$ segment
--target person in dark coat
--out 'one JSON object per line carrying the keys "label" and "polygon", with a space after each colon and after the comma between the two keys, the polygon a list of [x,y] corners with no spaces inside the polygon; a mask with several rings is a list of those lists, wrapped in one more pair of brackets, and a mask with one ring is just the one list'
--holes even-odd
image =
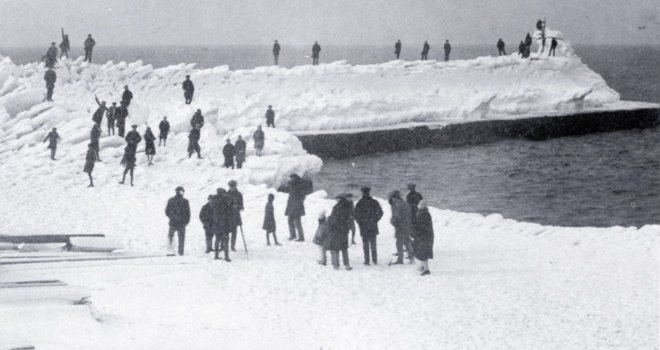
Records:
{"label": "person in dark coat", "polygon": [[371,255],[371,260],[375,264],[377,264],[377,235],[379,234],[378,225],[378,221],[383,217],[383,211],[379,203],[370,196],[370,187],[363,187],[361,190],[362,196],[355,206],[354,213],[355,220],[358,223],[363,243],[364,261],[364,265],[370,265],[370,253]]}
{"label": "person in dark coat", "polygon": [[519,55],[523,58],[525,58],[525,55],[526,47],[523,41],[521,40],[519,45],[518,48],[518,55]]}
{"label": "person in dark coat", "polygon": [[215,260],[221,259],[219,257],[220,246],[222,246],[222,250],[224,250],[224,260],[230,263],[228,242],[233,212],[230,201],[225,190],[219,187],[212,205],[213,222],[212,226],[215,238]]}
{"label": "person in dark coat", "polygon": [[156,153],[155,142],[155,137],[151,129],[147,126],[144,136],[145,144],[145,154],[147,155],[148,165],[149,166],[153,165],[153,158]]}
{"label": "person in dark coat", "polygon": [[528,58],[529,57],[531,52],[532,38],[529,32],[526,35],[525,40],[526,50],[526,54],[524,58]]}
{"label": "person in dark coat", "polygon": [[267,127],[271,127],[275,128],[275,113],[272,108],[272,105],[268,105],[268,107],[265,115]]}
{"label": "person in dark coat", "polygon": [[402,44],[400,38],[395,44],[395,49],[394,51],[397,61],[400,57],[401,50],[402,48]]}
{"label": "person in dark coat", "polygon": [[162,141],[164,146],[166,146],[166,141],[169,133],[170,127],[170,125],[168,121],[166,116],[164,116],[162,121],[159,124],[159,146],[161,145],[161,141]]}
{"label": "person in dark coat", "polygon": [[392,264],[403,264],[403,252],[404,246],[408,253],[408,259],[413,260],[412,249],[410,238],[413,229],[412,222],[411,209],[409,204],[401,199],[399,191],[394,191],[389,196],[389,202],[392,210],[391,223],[395,230],[395,234],[397,254],[397,260]]}
{"label": "person in dark coat", "polygon": [[129,89],[128,85],[125,85],[124,87],[124,91],[122,95],[122,99],[121,101],[124,106],[127,107],[130,105],[132,98],[133,100],[133,95],[131,91]]}
{"label": "person in dark coat", "polygon": [[238,191],[237,186],[237,182],[233,180],[228,182],[229,189],[227,192],[227,196],[230,202],[232,210],[231,223],[230,227],[231,239],[231,250],[235,251],[236,240],[239,225],[242,230],[242,221],[240,212],[244,209],[243,202],[243,195]]}
{"label": "person in dark coat", "polygon": [[43,142],[49,141],[48,147],[46,148],[49,148],[51,152],[51,157],[50,155],[51,160],[56,160],[55,158],[57,146],[57,144],[60,139],[60,137],[55,127],[53,127],[51,133],[50,131],[44,139]]}
{"label": "person in dark coat", "polygon": [[419,209],[417,212],[417,217],[415,221],[413,233],[413,250],[415,257],[421,262],[420,273],[422,276],[430,274],[430,271],[428,265],[428,259],[433,259],[433,245],[434,239],[433,222],[425,202],[422,200],[419,204]]}
{"label": "person in dark coat", "polygon": [[46,101],[50,101],[49,102],[53,101],[52,97],[53,95],[55,83],[57,79],[57,76],[55,72],[52,68],[50,68],[45,72],[44,77],[44,79],[46,83],[47,94],[46,95]]}
{"label": "person in dark coat", "polygon": [[43,57],[42,61],[43,59],[45,62],[45,66],[48,68],[53,68],[57,60],[58,50],[55,42],[52,42],[51,45],[47,51],[47,52]]}
{"label": "person in dark coat", "polygon": [[137,130],[138,126],[134,124],[131,131],[129,131],[125,138],[128,147],[130,147],[133,151],[134,154],[137,150],[137,145],[141,142],[142,138]]}
{"label": "person in dark coat", "polygon": [[135,151],[131,146],[127,145],[124,149],[124,154],[120,163],[120,164],[126,166],[123,173],[122,180],[118,184],[124,184],[126,175],[130,172],[130,185],[134,187],[133,180],[134,170],[136,163],[136,155]]}
{"label": "person in dark coat", "polygon": [[95,100],[98,106],[97,110],[94,113],[92,118],[93,122],[100,124],[101,124],[103,117],[103,115],[107,112],[108,108],[106,106],[106,102],[104,101],[99,101],[98,97],[95,96]]}
{"label": "person in dark coat", "polygon": [[423,48],[421,52],[421,60],[427,60],[428,58],[428,54],[430,50],[430,46],[426,40],[423,45]]}
{"label": "person in dark coat", "polygon": [[498,53],[499,56],[506,55],[505,46],[505,44],[501,38],[500,38],[497,43]]}
{"label": "person in dark coat", "polygon": [[88,36],[84,43],[84,47],[85,55],[84,62],[88,62],[91,63],[92,61],[92,55],[93,49],[96,44],[95,40],[93,39],[91,34],[88,34]]}
{"label": "person in dark coat", "polygon": [[348,238],[350,227],[350,221],[352,217],[352,207],[350,201],[347,199],[345,194],[336,197],[337,202],[333,208],[328,220],[329,239],[326,248],[331,251],[332,264],[334,269],[339,269],[339,255],[341,252],[343,264],[347,270],[351,270],[351,268],[348,253]]}
{"label": "person in dark coat", "polygon": [[224,167],[234,169],[234,157],[236,153],[235,151],[235,147],[234,147],[231,142],[228,138],[225,145],[222,150],[224,158]]}
{"label": "person in dark coat", "polygon": [[[285,215],[288,216],[288,223],[290,236],[288,240],[295,240],[299,242],[304,242],[304,233],[301,221],[301,217],[305,215],[304,201],[307,194],[308,194],[306,182],[296,174],[291,174],[287,187],[289,194]],[[296,240],[296,230],[298,235]]]}
{"label": "person in dark coat", "polygon": [[276,231],[276,223],[274,215],[274,208],[273,204],[275,196],[272,194],[268,194],[268,201],[265,207],[264,219],[262,227],[266,232],[267,242],[268,247],[271,245],[269,235],[271,233],[273,234],[274,244],[278,246],[281,245],[277,240]]}
{"label": "person in dark coat", "polygon": [[312,51],[313,65],[318,65],[319,63],[319,59],[321,48],[321,47],[316,40],[312,48]]}
{"label": "person in dark coat", "polygon": [[128,110],[126,106],[125,106],[123,102],[121,102],[119,108],[118,106],[115,114],[116,120],[116,124],[118,131],[117,135],[118,134],[121,138],[125,137],[125,132],[126,120],[128,116]]}
{"label": "person in dark coat", "polygon": [[178,244],[178,255],[184,255],[184,250],[186,227],[190,220],[190,208],[188,200],[183,197],[185,191],[183,187],[179,186],[175,189],[176,195],[168,200],[165,212],[166,216],[169,218],[168,245],[170,254],[173,255],[173,241],[174,233],[177,232]]}
{"label": "person in dark coat", "polygon": [[318,226],[315,234],[313,239],[313,243],[319,247],[319,258],[317,261],[319,264],[325,266],[327,263],[327,252],[326,248],[329,244],[330,236],[328,228],[327,220],[325,211],[323,211],[319,214],[318,221]]}
{"label": "person in dark coat", "polygon": [[213,223],[213,219],[212,204],[214,200],[215,196],[210,194],[208,197],[208,201],[201,209],[199,216],[200,220],[202,223],[205,232],[206,252],[207,254],[213,250],[212,239],[213,241],[213,229],[212,227]]}
{"label": "person in dark coat", "polygon": [[200,132],[199,128],[196,126],[194,127],[193,127],[189,133],[188,138],[189,139],[188,150],[189,157],[190,159],[194,151],[197,153],[198,159],[203,159],[201,156],[201,149],[199,143],[200,136]]}
{"label": "person in dark coat", "polygon": [[192,116],[190,124],[191,124],[191,127],[195,127],[197,126],[201,131],[201,129],[204,125],[205,122],[202,113],[201,109],[197,109],[193,116]]}
{"label": "person in dark coat", "polygon": [[259,125],[256,130],[253,134],[253,138],[254,142],[255,152],[257,156],[261,156],[264,145],[265,139],[265,135],[261,127],[261,125]]}
{"label": "person in dark coat", "polygon": [[416,185],[413,183],[409,183],[407,186],[409,192],[406,197],[406,202],[410,205],[411,211],[411,217],[413,224],[415,220],[418,204],[423,198],[421,194],[420,193],[416,191]]}
{"label": "person in dark coat", "polygon": [[99,141],[101,133],[101,130],[100,123],[95,123],[92,128],[90,132],[90,140],[92,147],[95,152],[95,161],[101,161],[100,156],[100,148]]}
{"label": "person in dark coat", "polygon": [[238,140],[234,143],[236,163],[237,169],[241,169],[242,165],[245,161],[246,157],[246,144],[245,142],[239,134],[238,139]]}
{"label": "person in dark coat", "polygon": [[193,83],[190,79],[190,75],[186,75],[186,78],[182,85],[184,92],[185,104],[190,104],[193,98],[195,88]]}
{"label": "person in dark coat", "polygon": [[448,38],[445,43],[443,49],[444,47],[444,59],[445,61],[449,61],[449,59],[451,51],[451,46],[448,40]]}
{"label": "person in dark coat", "polygon": [[64,57],[69,58],[70,44],[69,38],[67,34],[66,36],[64,33],[63,27],[61,30],[62,40],[63,41],[59,44],[60,52],[60,58]]}
{"label": "person in dark coat", "polygon": [[106,114],[108,132],[108,136],[116,134],[115,133],[115,123],[118,112],[118,108],[116,104],[116,102],[113,102],[111,106],[107,109]]}
{"label": "person in dark coat", "polygon": [[548,56],[555,56],[555,52],[558,45],[558,40],[557,42],[556,38],[552,38],[551,42],[551,46],[549,51]]}
{"label": "person in dark coat", "polygon": [[274,64],[277,65],[278,65],[279,56],[281,49],[281,47],[277,40],[275,40],[274,43],[272,50],[273,55],[274,59]]}
{"label": "person in dark coat", "polygon": [[92,174],[94,168],[94,164],[97,159],[97,152],[94,148],[93,144],[91,143],[89,144],[88,145],[88,150],[86,154],[85,163],[83,171],[87,173],[90,181],[90,183],[87,187],[94,187],[93,181]]}

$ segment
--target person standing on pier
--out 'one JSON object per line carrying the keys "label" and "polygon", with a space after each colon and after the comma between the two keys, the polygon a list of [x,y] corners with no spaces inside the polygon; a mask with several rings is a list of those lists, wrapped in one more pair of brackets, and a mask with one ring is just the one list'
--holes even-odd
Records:
{"label": "person standing on pier", "polygon": [[444,59],[445,61],[449,61],[451,50],[451,46],[448,39],[447,39],[444,45],[444,55],[445,55]]}
{"label": "person standing on pier", "polygon": [[222,151],[224,158],[224,167],[234,169],[235,165],[234,164],[235,148],[231,142],[230,139],[227,139]]}
{"label": "person standing on pier", "polygon": [[274,43],[272,50],[273,55],[274,59],[274,64],[277,65],[278,65],[279,56],[281,49],[281,47],[277,40],[275,40]]}
{"label": "person standing on pier", "polygon": [[60,137],[55,127],[53,127],[51,132],[49,132],[47,136],[44,138],[43,142],[49,141],[48,147],[46,148],[49,148],[51,152],[51,157],[50,155],[51,160],[56,160],[55,157],[56,153],[57,145],[60,139]]}
{"label": "person standing on pier", "polygon": [[190,220],[190,208],[188,200],[183,197],[185,191],[183,187],[179,186],[175,190],[176,195],[168,200],[165,213],[169,220],[168,243],[168,248],[169,252],[168,255],[174,255],[173,250],[173,241],[174,233],[177,232],[178,244],[178,254],[182,256],[184,253],[186,227]]}
{"label": "person standing on pier", "polygon": [[93,170],[95,161],[97,160],[97,157],[98,151],[94,149],[94,145],[91,143],[89,144],[88,145],[88,149],[86,155],[86,160],[83,171],[87,173],[90,181],[90,183],[87,187],[94,187],[92,175]]}
{"label": "person standing on pier", "polygon": [[69,38],[67,34],[65,36],[63,28],[61,28],[62,41],[59,45],[60,51],[60,58],[64,57],[69,58],[70,44]]}
{"label": "person standing on pier", "polygon": [[402,45],[400,38],[395,44],[395,49],[394,51],[397,61],[400,57],[402,46]]}
{"label": "person standing on pier", "polygon": [[166,142],[170,128],[170,125],[168,121],[166,116],[164,116],[162,121],[159,124],[159,146],[161,145],[161,141],[163,141],[163,145],[166,146]]}
{"label": "person standing on pier", "polygon": [[193,98],[195,88],[193,83],[190,79],[190,75],[186,75],[186,78],[182,84],[182,85],[184,92],[185,104],[190,104]]}
{"label": "person standing on pier", "polygon": [[423,45],[423,48],[421,54],[421,60],[423,60],[423,61],[428,59],[428,54],[430,50],[430,46],[426,40]]}
{"label": "person standing on pier", "polygon": [[84,47],[85,55],[84,62],[87,62],[92,63],[92,57],[93,49],[96,44],[95,40],[92,38],[92,34],[88,34],[88,36],[84,43]]}
{"label": "person standing on pier", "polygon": [[147,157],[148,162],[148,166],[152,166],[153,164],[153,158],[156,152],[155,145],[155,137],[150,127],[148,125],[147,127],[144,135],[145,145],[145,153]]}
{"label": "person standing on pier", "polygon": [[501,38],[500,38],[497,43],[498,53],[499,56],[506,55],[505,46],[505,44]]}
{"label": "person standing on pier", "polygon": [[316,40],[312,48],[312,51],[313,65],[318,65],[319,63],[319,59],[321,48],[321,47]]}
{"label": "person standing on pier", "polygon": [[203,159],[201,156],[201,149],[199,144],[200,136],[200,131],[198,126],[194,126],[190,131],[188,136],[189,140],[188,151],[189,157],[190,159],[193,153],[194,152],[198,153],[197,154],[198,159]]}
{"label": "person standing on pier", "polygon": [[122,98],[121,103],[126,107],[128,107],[130,105],[132,98],[133,100],[133,95],[131,91],[129,89],[128,85],[125,85],[124,87],[124,91],[122,95]]}
{"label": "person standing on pier", "polygon": [[253,134],[253,138],[254,142],[255,152],[257,156],[261,156],[264,145],[265,139],[265,135],[261,127],[261,125],[259,125],[256,130]]}
{"label": "person standing on pier", "polygon": [[379,203],[370,196],[370,187],[363,187],[361,190],[362,196],[355,206],[354,213],[355,220],[358,223],[363,243],[364,265],[370,265],[370,254],[371,256],[371,261],[375,264],[377,264],[377,235],[379,234],[378,225],[378,221],[383,217],[383,211]]}
{"label": "person standing on pier", "polygon": [[44,79],[46,83],[47,94],[46,95],[46,101],[51,102],[53,101],[54,86],[57,79],[57,76],[55,72],[52,68],[48,68],[44,75]]}
{"label": "person standing on pier", "polygon": [[275,128],[275,113],[272,108],[272,105],[268,105],[268,107],[265,115],[267,127],[271,127]]}
{"label": "person standing on pier", "polygon": [[237,169],[241,169],[242,165],[245,161],[246,157],[246,144],[245,142],[239,134],[238,139],[238,140],[234,143],[236,163]]}
{"label": "person standing on pier", "polygon": [[408,259],[413,260],[412,250],[410,238],[413,229],[412,222],[412,217],[410,205],[401,199],[399,191],[393,191],[389,196],[389,202],[391,206],[391,223],[395,230],[395,234],[397,254],[397,260],[391,264],[403,264],[403,256],[404,246],[408,254]]}

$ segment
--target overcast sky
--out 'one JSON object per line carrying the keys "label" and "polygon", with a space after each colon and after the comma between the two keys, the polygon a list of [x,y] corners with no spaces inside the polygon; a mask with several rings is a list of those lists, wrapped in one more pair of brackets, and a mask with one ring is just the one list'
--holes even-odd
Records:
{"label": "overcast sky", "polygon": [[323,44],[392,44],[397,38],[412,44],[427,40],[433,44],[449,39],[455,44],[491,44],[500,37],[513,44],[522,39],[526,32],[533,30],[536,19],[546,16],[549,28],[561,30],[570,42],[581,44],[647,44],[660,45],[660,0],[416,0],[0,0],[0,46],[43,46],[52,41],[60,41],[59,27],[64,27],[74,46],[81,46],[86,34],[92,33],[99,45],[194,45],[269,44],[276,38],[283,44],[308,44],[316,40]]}

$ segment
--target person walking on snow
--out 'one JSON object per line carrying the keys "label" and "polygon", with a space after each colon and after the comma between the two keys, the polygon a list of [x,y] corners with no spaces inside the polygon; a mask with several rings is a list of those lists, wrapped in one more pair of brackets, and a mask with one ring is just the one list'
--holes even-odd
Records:
{"label": "person walking on snow", "polygon": [[276,223],[274,215],[274,208],[273,204],[275,196],[272,194],[268,194],[268,199],[267,203],[265,207],[264,218],[262,228],[266,231],[267,245],[269,246],[271,245],[270,240],[270,233],[272,233],[274,240],[274,245],[278,246],[282,245],[278,242],[276,234]]}
{"label": "person walking on snow", "polygon": [[279,45],[278,40],[275,40],[274,43],[272,50],[273,55],[274,59],[274,64],[277,65],[278,65],[279,56],[281,48],[280,43]]}
{"label": "person walking on snow", "polygon": [[377,264],[377,235],[379,234],[378,225],[378,221],[383,217],[383,211],[379,203],[370,196],[370,187],[363,187],[361,190],[362,196],[355,206],[354,213],[354,217],[358,224],[363,243],[364,263],[366,266],[370,265],[370,254],[371,256],[371,261],[375,264]]}
{"label": "person walking on snow", "polygon": [[237,140],[234,145],[236,162],[237,169],[241,169],[242,165],[245,161],[246,157],[246,144],[245,142],[239,134],[238,139],[238,140]]}
{"label": "person walking on snow", "polygon": [[212,226],[213,224],[213,219],[212,204],[214,200],[215,196],[210,194],[208,197],[208,201],[201,209],[199,216],[200,220],[202,223],[205,233],[206,250],[205,253],[210,253],[213,249],[212,241],[213,239],[213,230]]}
{"label": "person walking on snow", "polygon": [[66,36],[62,27],[61,30],[62,41],[59,45],[60,51],[60,58],[64,57],[69,58],[70,44],[69,38],[67,34]]}
{"label": "person walking on snow", "polygon": [[497,43],[498,53],[499,56],[506,55],[505,46],[505,44],[501,38],[500,38]]}
{"label": "person walking on snow", "polygon": [[548,56],[555,56],[555,51],[558,45],[557,39],[553,37],[551,41],[551,46],[549,51]]}
{"label": "person walking on snow", "polygon": [[234,157],[236,153],[235,148],[232,144],[230,140],[231,139],[227,139],[222,151],[224,158],[224,167],[234,169]]}
{"label": "person walking on snow", "polygon": [[265,115],[267,127],[271,127],[275,128],[275,113],[272,108],[272,105],[268,105],[268,107]]}
{"label": "person walking on snow", "polygon": [[47,94],[46,95],[46,101],[51,102],[53,101],[52,96],[53,96],[54,88],[55,83],[57,79],[57,76],[55,72],[52,68],[48,68],[44,75],[44,79],[46,83]]}
{"label": "person walking on snow", "polygon": [[48,147],[46,148],[49,148],[51,152],[50,156],[51,160],[56,160],[55,158],[58,141],[60,140],[60,137],[55,127],[53,127],[51,133],[50,131],[44,139],[43,142],[49,141]]}
{"label": "person walking on snow", "polygon": [[115,114],[116,120],[116,124],[118,131],[117,135],[123,138],[125,137],[125,132],[126,120],[128,116],[128,110],[124,104],[125,103],[121,102],[119,108],[118,106]]}
{"label": "person walking on snow", "polygon": [[255,152],[257,156],[261,156],[264,145],[265,137],[264,133],[261,127],[261,125],[259,125],[256,130],[253,134],[253,138],[254,142]]}
{"label": "person walking on snow", "polygon": [[92,34],[88,34],[88,36],[84,43],[84,47],[85,55],[84,62],[87,62],[92,63],[92,55],[93,49],[96,44],[95,40],[92,38]]}
{"label": "person walking on snow", "polygon": [[449,61],[449,59],[451,51],[451,46],[448,39],[447,39],[444,45],[444,59],[445,61]]}
{"label": "person walking on snow", "polygon": [[186,75],[186,78],[182,85],[184,92],[185,104],[190,104],[193,98],[195,88],[193,83],[190,79],[190,75]]}
{"label": "person walking on snow", "polygon": [[243,195],[238,191],[237,187],[237,183],[234,179],[228,182],[229,189],[227,192],[227,197],[229,200],[231,205],[232,211],[230,230],[231,236],[231,250],[236,251],[235,247],[238,229],[240,226],[242,229],[242,221],[240,212],[244,209],[243,202]]}
{"label": "person walking on snow", "polygon": [[148,166],[152,166],[153,164],[153,158],[156,153],[155,142],[155,137],[151,129],[147,126],[144,136],[145,144],[145,154],[147,155],[148,165]]}
{"label": "person walking on snow", "polygon": [[101,130],[100,123],[96,122],[93,126],[90,132],[90,145],[92,145],[92,148],[95,152],[95,161],[101,161],[99,151],[100,153],[100,146],[99,141],[101,133]]}
{"label": "person walking on snow", "polygon": [[[288,216],[288,223],[290,236],[288,240],[295,240],[299,242],[304,242],[304,233],[301,221],[301,217],[305,215],[304,201],[307,194],[308,194],[306,182],[296,174],[291,174],[287,187],[289,194],[285,215]],[[296,236],[296,230],[298,235]]]}
{"label": "person walking on snow", "polygon": [[132,98],[133,100],[133,95],[131,91],[129,89],[128,85],[125,85],[124,87],[124,91],[122,95],[122,98],[121,103],[126,107],[128,107],[130,105]]}
{"label": "person walking on snow", "polygon": [[118,106],[117,108],[116,102],[113,102],[111,107],[108,108],[106,112],[107,125],[108,131],[108,136],[116,134],[115,133],[115,123],[118,112]]}
{"label": "person walking on snow", "polygon": [[394,51],[397,61],[400,57],[401,50],[402,48],[402,44],[400,38],[395,44],[395,49]]}
{"label": "person walking on snow", "polygon": [[201,149],[199,144],[200,136],[200,131],[198,126],[194,126],[189,133],[188,138],[189,139],[188,150],[189,157],[190,159],[194,151],[195,153],[196,151],[198,159],[203,159],[201,156]]}
{"label": "person walking on snow", "polygon": [[174,255],[173,250],[173,241],[174,233],[177,232],[178,244],[178,255],[184,255],[184,250],[186,227],[190,220],[190,208],[188,200],[183,197],[185,191],[183,187],[178,186],[175,190],[176,195],[168,200],[165,212],[166,215],[169,219],[168,244],[168,255]]}
{"label": "person walking on snow", "polygon": [[170,125],[168,121],[166,116],[164,116],[162,121],[159,124],[159,146],[161,145],[161,141],[162,141],[164,146],[166,146],[166,142],[168,134],[170,129]]}
{"label": "person walking on snow", "polygon": [[98,106],[97,110],[94,113],[92,119],[95,123],[101,124],[103,117],[103,115],[107,112],[108,108],[106,106],[106,102],[104,101],[99,102],[98,98],[99,97],[95,96],[95,100]]}
{"label": "person walking on snow", "polygon": [[95,161],[97,160],[97,152],[94,148],[93,144],[91,142],[89,145],[88,143],[88,148],[85,159],[85,163],[83,171],[87,173],[90,181],[90,183],[87,187],[94,187],[92,175],[93,170]]}
{"label": "person walking on snow", "polygon": [[228,242],[232,216],[232,207],[226,192],[223,188],[218,188],[215,198],[212,204],[213,223],[212,226],[214,232],[215,240],[214,248],[215,252],[215,259],[219,261],[219,251],[224,249],[224,260],[230,263]]}
{"label": "person walking on snow", "polygon": [[195,127],[197,126],[201,131],[201,129],[204,125],[205,122],[202,113],[201,109],[197,109],[193,116],[192,116],[190,124],[191,124],[191,127]]}
{"label": "person walking on snow", "polygon": [[319,63],[319,57],[321,49],[321,46],[317,43],[319,42],[315,41],[313,47],[312,46],[312,51],[313,65],[318,65]]}
{"label": "person walking on snow", "polygon": [[410,205],[401,199],[399,191],[393,191],[389,196],[389,202],[391,206],[392,213],[391,218],[391,223],[395,230],[395,234],[397,254],[397,260],[391,264],[403,264],[403,252],[404,246],[408,253],[408,259],[413,260],[412,250],[410,238],[413,229],[412,222],[412,217]]}
{"label": "person walking on snow", "polygon": [[339,269],[339,255],[341,252],[343,265],[344,265],[346,270],[351,270],[348,252],[348,238],[350,226],[350,222],[352,215],[352,210],[350,201],[347,199],[345,194],[336,196],[337,202],[333,208],[331,214],[328,219],[328,228],[330,236],[327,247],[331,252],[332,265],[334,269]]}
{"label": "person walking on snow", "polygon": [[421,54],[421,60],[423,60],[423,61],[428,59],[428,54],[430,50],[430,46],[426,40],[423,45],[423,48]]}
{"label": "person walking on snow", "polygon": [[433,222],[426,204],[425,201],[420,201],[417,216],[414,224],[413,237],[413,250],[415,257],[421,262],[419,269],[420,273],[422,276],[430,274],[428,263],[428,259],[433,259],[433,245],[434,239]]}
{"label": "person walking on snow", "polygon": [[420,193],[416,191],[416,185],[413,183],[409,183],[407,186],[409,192],[406,197],[406,202],[410,205],[411,211],[411,217],[413,224],[415,220],[418,204],[423,198],[421,194]]}

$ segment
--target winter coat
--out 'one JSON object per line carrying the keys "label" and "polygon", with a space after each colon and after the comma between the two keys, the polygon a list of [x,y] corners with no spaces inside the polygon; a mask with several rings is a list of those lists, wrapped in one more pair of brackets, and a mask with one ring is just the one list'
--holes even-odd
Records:
{"label": "winter coat", "polygon": [[88,149],[86,156],[86,160],[83,171],[87,173],[91,173],[93,170],[96,159],[96,151],[93,149]]}
{"label": "winter coat", "polygon": [[321,50],[321,48],[319,44],[314,44],[312,48],[312,53],[313,57],[318,57]]}
{"label": "winter coat", "polygon": [[433,246],[434,236],[432,219],[428,210],[428,208],[423,208],[418,211],[414,226],[414,232],[413,251],[416,258],[423,261],[433,258]]}
{"label": "winter coat", "polygon": [[156,152],[154,143],[155,137],[152,132],[150,128],[147,128],[147,129],[144,136],[145,142],[145,154],[148,155],[155,155]]}
{"label": "winter coat", "polygon": [[202,223],[204,229],[206,230],[210,230],[212,229],[213,219],[213,214],[212,207],[211,203],[206,203],[201,209],[200,211],[199,218]]}
{"label": "winter coat", "polygon": [[87,49],[92,49],[95,45],[96,44],[94,39],[90,37],[89,37],[85,40],[84,44],[84,48]]}
{"label": "winter coat", "polygon": [[111,123],[115,121],[118,113],[118,107],[112,106],[106,110],[106,115],[108,123]]}
{"label": "winter coat", "polygon": [[447,54],[451,52],[451,45],[449,43],[445,43],[444,46],[444,50],[446,54],[447,52]]}
{"label": "winter coat", "polygon": [[131,100],[133,99],[133,95],[131,91],[129,90],[124,90],[123,94],[122,95],[122,101],[125,106],[131,105],[130,104]]}
{"label": "winter coat", "polygon": [[44,80],[45,80],[47,85],[52,86],[55,84],[57,78],[56,74],[54,70],[47,70],[45,74],[44,75]]}
{"label": "winter coat", "polygon": [[118,126],[124,126],[125,124],[126,119],[128,116],[128,109],[124,106],[118,106],[116,110],[115,116],[116,118],[116,122]]}
{"label": "winter coat", "polygon": [[342,198],[334,206],[331,214],[328,218],[328,223],[329,239],[325,247],[328,250],[337,251],[347,249],[349,241],[348,237],[350,228],[350,224],[352,216],[351,204],[349,200]]}
{"label": "winter coat", "polygon": [[165,213],[169,220],[170,226],[184,226],[188,224],[190,220],[190,209],[188,200],[181,195],[177,194],[168,201]]}
{"label": "winter coat", "polygon": [[242,225],[242,223],[240,211],[244,209],[243,204],[243,197],[241,193],[236,189],[231,189],[227,191],[227,198],[228,198],[232,208],[231,224],[233,225],[232,228],[234,228],[237,226]]}
{"label": "winter coat", "polygon": [[276,230],[276,224],[274,216],[274,210],[273,203],[269,201],[265,206],[265,210],[264,219],[262,227],[266,232],[275,232]]}
{"label": "winter coat", "polygon": [[107,111],[107,107],[103,106],[104,105],[99,105],[99,106],[95,112],[94,113],[92,119],[95,123],[99,123],[99,125],[102,121],[104,113]]}
{"label": "winter coat", "polygon": [[308,185],[303,179],[299,178],[295,178],[290,180],[287,186],[288,187],[289,195],[285,211],[285,215],[290,216],[296,217],[305,215],[304,201],[306,196],[308,193],[307,189]]}
{"label": "winter coat", "polygon": [[505,48],[505,44],[501,39],[499,40],[498,40],[497,44],[497,48],[499,49],[503,49]]}
{"label": "winter coat", "polygon": [[324,248],[328,246],[330,236],[328,229],[327,220],[324,218],[318,220],[318,226],[315,234],[313,238],[313,243],[320,246]]}
{"label": "winter coat", "polygon": [[159,130],[160,132],[159,137],[162,138],[167,138],[170,128],[170,125],[168,121],[164,120],[162,120],[159,125]]}
{"label": "winter coat", "polygon": [[193,93],[195,89],[194,86],[193,82],[190,80],[185,80],[182,85],[184,91],[191,94]]}
{"label": "winter coat", "polygon": [[47,148],[51,149],[55,149],[57,147],[57,143],[60,138],[57,132],[55,131],[50,131],[43,141],[44,143],[47,139],[49,142],[49,144]]}
{"label": "winter coat", "polygon": [[391,206],[392,213],[391,222],[395,229],[395,237],[398,239],[406,239],[410,237],[412,233],[413,228],[412,223],[412,217],[410,205],[402,200],[398,198],[391,198],[390,202]]}
{"label": "winter coat", "polygon": [[395,45],[395,53],[399,53],[401,52],[402,44],[399,42],[398,41]]}
{"label": "winter coat", "polygon": [[191,123],[190,123],[193,128],[197,125],[199,125],[200,130],[203,127],[204,123],[204,118],[202,114],[200,113],[195,113],[191,119]]}
{"label": "winter coat", "polygon": [[422,195],[418,192],[411,190],[406,197],[406,202],[410,205],[411,211],[411,217],[414,223],[416,216],[417,210],[419,202],[423,199]]}
{"label": "winter coat", "polygon": [[124,150],[124,154],[121,161],[120,160],[120,165],[124,165],[127,168],[134,168],[136,163],[136,150],[132,147],[129,145],[127,145]]}
{"label": "winter coat", "polygon": [[92,142],[98,142],[101,134],[101,129],[95,124],[92,128],[90,134],[90,138]]}
{"label": "winter coat", "polygon": [[277,43],[275,43],[272,50],[274,55],[279,55],[281,48],[281,46]]}
{"label": "winter coat", "polygon": [[141,143],[142,138],[136,130],[132,130],[128,132],[126,137],[125,138],[128,144],[135,145],[137,145],[140,141]]}
{"label": "winter coat", "polygon": [[227,164],[227,161],[230,160],[232,161],[229,163],[233,163],[233,158],[235,154],[236,153],[235,148],[231,143],[227,143],[223,148],[223,150],[222,151],[225,158],[225,164]]}
{"label": "winter coat", "polygon": [[378,225],[378,221],[383,217],[383,212],[379,202],[369,196],[363,196],[357,203],[354,210],[354,217],[358,224],[360,229],[360,235],[364,238],[372,238],[379,234]]}
{"label": "winter coat", "polygon": [[213,223],[212,227],[214,234],[224,235],[232,230],[231,221],[232,223],[232,209],[231,204],[229,200],[226,195],[217,195],[215,199],[212,203],[212,211]]}
{"label": "winter coat", "polygon": [[272,109],[268,109],[265,115],[267,122],[274,122],[275,117],[275,113]]}
{"label": "winter coat", "polygon": [[554,37],[551,42],[551,48],[556,48],[558,45],[558,43],[556,39]]}
{"label": "winter coat", "polygon": [[426,42],[423,46],[422,54],[428,54],[428,53],[430,50],[430,45],[427,43]]}
{"label": "winter coat", "polygon": [[263,149],[264,145],[265,136],[263,131],[261,130],[256,130],[253,135],[254,142],[255,146],[255,149]]}
{"label": "winter coat", "polygon": [[525,45],[527,46],[531,46],[532,44],[532,38],[530,34],[528,32],[525,39]]}

